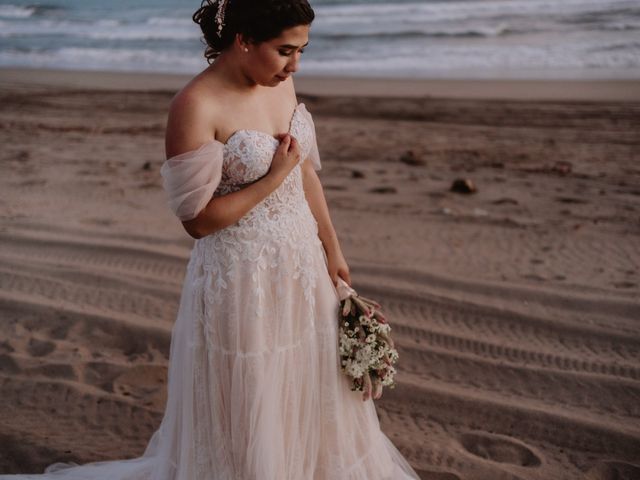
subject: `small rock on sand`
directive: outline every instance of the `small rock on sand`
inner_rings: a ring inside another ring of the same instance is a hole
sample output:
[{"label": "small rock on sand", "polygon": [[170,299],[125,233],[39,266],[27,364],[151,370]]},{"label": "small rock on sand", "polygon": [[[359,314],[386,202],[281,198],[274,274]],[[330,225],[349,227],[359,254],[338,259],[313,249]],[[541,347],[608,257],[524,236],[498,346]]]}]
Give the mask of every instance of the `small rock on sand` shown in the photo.
[{"label": "small rock on sand", "polygon": [[458,193],[462,193],[466,194],[475,193],[477,189],[473,182],[469,179],[458,178],[454,180],[449,190]]},{"label": "small rock on sand", "polygon": [[426,164],[425,160],[421,158],[416,154],[414,150],[408,150],[400,157],[400,161],[408,165],[415,166],[425,165]]}]

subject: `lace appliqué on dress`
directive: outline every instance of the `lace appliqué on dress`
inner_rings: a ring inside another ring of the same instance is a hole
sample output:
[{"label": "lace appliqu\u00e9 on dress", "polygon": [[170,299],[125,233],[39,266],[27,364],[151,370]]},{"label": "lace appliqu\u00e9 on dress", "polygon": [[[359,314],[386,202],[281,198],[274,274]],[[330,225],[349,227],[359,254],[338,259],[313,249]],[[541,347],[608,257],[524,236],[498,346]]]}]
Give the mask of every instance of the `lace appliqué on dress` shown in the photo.
[{"label": "lace appliqu\u00e9 on dress", "polygon": [[[206,277],[204,290],[205,306],[208,311],[218,311],[215,300],[226,294],[229,283],[233,281],[239,268],[250,268],[253,293],[252,298],[246,300],[255,302],[254,309],[262,315],[277,315],[277,312],[264,311],[273,304],[266,301],[267,288],[273,289],[280,298],[284,298],[285,291],[278,292],[287,282],[286,276],[290,275],[301,285],[308,308],[308,313],[311,317],[315,299],[313,293],[319,273],[314,262],[314,256],[322,245],[318,235],[318,227],[304,195],[301,166],[312,150],[315,138],[304,104],[299,104],[291,120],[290,133],[300,142],[301,160],[277,188],[236,223],[196,241],[193,252]],[[213,196],[225,195],[238,190],[267,174],[274,153],[279,143],[277,139],[260,131],[242,130],[235,133],[225,145],[222,179]],[[218,344],[208,326],[205,313],[203,317],[206,338],[210,345],[224,350],[224,346]],[[232,349],[235,354],[259,354],[263,352],[237,352]]]}]

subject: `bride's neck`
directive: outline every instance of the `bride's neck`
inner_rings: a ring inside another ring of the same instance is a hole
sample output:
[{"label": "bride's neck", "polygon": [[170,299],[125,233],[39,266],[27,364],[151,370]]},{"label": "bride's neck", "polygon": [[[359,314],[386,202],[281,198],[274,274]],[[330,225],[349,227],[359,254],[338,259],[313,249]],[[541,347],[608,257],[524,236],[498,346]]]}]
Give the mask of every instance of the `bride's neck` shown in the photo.
[{"label": "bride's neck", "polygon": [[236,56],[229,52],[222,52],[206,70],[214,72],[225,88],[244,94],[250,94],[259,90],[261,86],[254,80],[246,74]]}]

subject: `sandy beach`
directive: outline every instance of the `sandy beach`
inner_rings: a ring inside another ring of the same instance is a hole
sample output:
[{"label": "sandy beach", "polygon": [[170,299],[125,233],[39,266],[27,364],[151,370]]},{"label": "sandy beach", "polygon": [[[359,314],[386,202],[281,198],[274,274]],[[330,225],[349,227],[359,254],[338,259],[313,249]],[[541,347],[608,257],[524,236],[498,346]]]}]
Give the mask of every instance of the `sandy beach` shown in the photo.
[{"label": "sandy beach", "polygon": [[[401,81],[299,78],[296,82],[299,99],[314,116],[323,168],[319,173],[335,226],[358,292],[380,301],[391,323],[400,354],[397,386],[376,403],[382,428],[425,480],[595,480],[640,479],[640,81]],[[167,206],[159,169],[164,160],[164,131],[168,105],[185,76],[0,69],[0,156],[3,168],[0,193],[0,473],[38,473],[55,461],[84,462],[138,457],[160,422],[164,408],[170,336],[192,241]],[[450,189],[455,179],[471,182],[478,191],[463,194]]]}]

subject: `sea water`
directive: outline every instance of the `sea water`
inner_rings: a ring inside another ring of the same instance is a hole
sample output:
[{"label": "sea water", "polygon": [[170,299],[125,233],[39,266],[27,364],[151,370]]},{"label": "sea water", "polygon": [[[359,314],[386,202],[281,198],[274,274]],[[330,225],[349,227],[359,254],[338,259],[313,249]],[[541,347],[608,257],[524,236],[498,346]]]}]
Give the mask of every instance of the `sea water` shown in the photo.
[{"label": "sea water", "polygon": [[[467,0],[449,1],[310,0],[317,16],[310,30],[310,43],[303,54],[298,75],[435,78],[640,78],[640,2],[625,0]],[[201,32],[191,17],[201,2],[182,0],[45,0],[0,0],[0,66],[17,66],[99,70],[195,73],[206,66]]]}]

